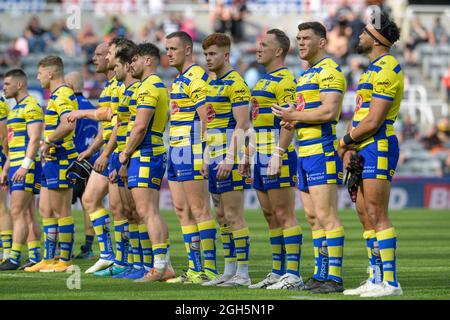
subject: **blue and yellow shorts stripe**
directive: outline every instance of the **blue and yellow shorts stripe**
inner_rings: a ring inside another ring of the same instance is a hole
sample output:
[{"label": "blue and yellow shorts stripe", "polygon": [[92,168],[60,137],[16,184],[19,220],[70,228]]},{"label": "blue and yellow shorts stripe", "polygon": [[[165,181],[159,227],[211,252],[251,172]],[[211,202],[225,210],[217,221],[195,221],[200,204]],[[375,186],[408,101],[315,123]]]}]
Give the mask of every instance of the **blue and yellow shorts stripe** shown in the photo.
[{"label": "blue and yellow shorts stripe", "polygon": [[238,172],[238,164],[233,165],[232,171],[228,178],[221,180],[217,179],[217,163],[211,163],[208,168],[208,184],[210,193],[219,194],[227,192],[247,189],[251,187],[251,178],[245,178],[241,176]]},{"label": "blue and yellow shorts stripe", "polygon": [[293,152],[288,152],[283,155],[282,162],[281,172],[279,177],[269,178],[267,175],[268,162],[270,161],[271,155],[257,154],[256,159],[256,163],[254,167],[254,172],[253,187],[257,190],[262,191],[266,191],[270,189],[278,189],[288,187],[295,187],[297,184],[297,155],[295,151],[291,151]]},{"label": "blue and yellow shorts stripe", "polygon": [[137,188],[135,187],[150,188],[160,190],[162,180],[164,176],[167,164],[167,156],[165,153],[160,155],[154,156],[145,156],[141,155],[141,157],[131,158],[128,169],[128,188]]},{"label": "blue and yellow shorts stripe", "polygon": [[302,191],[308,191],[308,188],[312,186],[328,184],[342,184],[343,176],[343,165],[336,151],[332,151],[321,154],[303,157],[299,157],[297,162],[298,172],[298,182],[299,180],[298,188]]},{"label": "blue and yellow shorts stripe", "polygon": [[198,143],[187,146],[181,147],[170,147],[169,149],[167,171],[168,169],[168,180],[182,182],[180,181],[200,180],[204,180],[204,178],[200,172],[203,162],[203,151],[205,147],[205,143]]},{"label": "blue and yellow shorts stripe", "polygon": [[19,182],[12,182],[12,178],[17,170],[22,166],[17,166],[11,167],[9,173],[9,178],[10,192],[17,191],[24,191],[31,192],[34,194],[38,194],[40,193],[42,173],[42,166],[40,161],[34,161],[30,167],[25,177],[25,181]]},{"label": "blue and yellow shorts stripe", "polygon": [[2,173],[3,169],[3,167],[6,161],[6,157],[3,152],[2,148],[0,146],[0,174]]},{"label": "blue and yellow shorts stripe", "polygon": [[364,158],[364,164],[362,176],[363,179],[378,179],[391,181],[396,169],[399,157],[399,144],[396,136],[390,136],[385,139],[381,139],[366,146],[357,152]]},{"label": "blue and yellow shorts stripe", "polygon": [[117,183],[119,187],[125,187],[125,184],[118,174],[121,167],[121,164],[119,160],[119,153],[117,152],[113,152],[110,156],[109,160],[108,173],[108,177],[115,169],[117,173],[115,184],[116,183]]},{"label": "blue and yellow shorts stripe", "polygon": [[66,177],[67,170],[69,166],[72,162],[76,160],[76,156],[75,158],[69,159],[60,160],[56,159],[52,160],[47,160],[43,166],[41,183],[43,187],[50,189],[60,189],[73,188],[73,181],[72,181]]}]

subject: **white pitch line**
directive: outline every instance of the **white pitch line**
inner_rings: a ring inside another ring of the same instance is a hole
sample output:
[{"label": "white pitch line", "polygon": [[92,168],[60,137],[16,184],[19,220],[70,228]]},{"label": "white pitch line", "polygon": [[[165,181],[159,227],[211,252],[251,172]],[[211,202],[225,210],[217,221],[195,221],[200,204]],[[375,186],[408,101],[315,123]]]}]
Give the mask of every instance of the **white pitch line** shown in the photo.
[{"label": "white pitch line", "polygon": [[1,277],[6,278],[31,278],[42,279],[46,279],[48,278],[40,276],[28,274],[16,274],[0,273],[0,279]]},{"label": "white pitch line", "polygon": [[336,300],[338,299],[328,298],[318,298],[307,296],[289,296],[291,297],[287,297],[290,298],[304,300]]}]

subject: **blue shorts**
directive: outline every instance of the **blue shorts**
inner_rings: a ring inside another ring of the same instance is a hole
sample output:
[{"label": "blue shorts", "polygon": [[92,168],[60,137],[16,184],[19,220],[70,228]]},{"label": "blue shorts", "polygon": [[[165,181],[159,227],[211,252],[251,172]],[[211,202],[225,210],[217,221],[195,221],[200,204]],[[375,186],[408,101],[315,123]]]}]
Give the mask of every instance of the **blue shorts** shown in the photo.
[{"label": "blue shorts", "polygon": [[26,191],[31,192],[34,194],[38,194],[40,193],[42,173],[42,165],[40,161],[34,161],[30,167],[25,177],[25,181],[21,182],[12,182],[12,178],[16,171],[22,166],[15,166],[10,168],[9,175],[9,180],[10,192],[17,191]]},{"label": "blue shorts", "polygon": [[262,191],[266,191],[270,189],[276,189],[288,187],[295,187],[297,184],[297,155],[295,151],[291,151],[293,152],[288,152],[283,155],[282,162],[281,173],[279,177],[271,178],[267,177],[267,169],[268,165],[269,157],[264,157],[264,161],[262,162],[258,153],[257,156],[256,163],[254,167],[254,172],[253,187],[257,190]]},{"label": "blue shorts", "polygon": [[73,188],[73,183],[75,183],[66,177],[67,169],[72,162],[76,160],[77,157],[71,159],[57,160],[48,160],[44,163],[42,171],[42,176],[41,183],[43,187],[50,189],[58,189]]},{"label": "blue shorts", "polygon": [[167,164],[167,156],[165,153],[157,156],[145,156],[141,155],[140,157],[131,158],[128,169],[128,188],[142,187],[143,188],[150,188],[160,190],[162,180],[165,173],[166,168]]},{"label": "blue shorts", "polygon": [[125,187],[125,185],[123,181],[118,174],[121,167],[122,166],[120,162],[119,161],[119,153],[117,152],[113,152],[110,156],[109,160],[108,175],[109,176],[115,169],[117,173],[116,179],[116,183],[117,183],[119,187]]},{"label": "blue shorts", "polygon": [[364,164],[362,176],[363,179],[378,179],[391,181],[396,169],[399,157],[399,144],[396,136],[392,136],[385,139],[381,139],[366,146],[359,150],[358,154],[364,158]]},{"label": "blue shorts", "polygon": [[6,161],[6,157],[3,152],[2,148],[0,146],[0,174],[2,173],[3,169],[4,166]]},{"label": "blue shorts", "polygon": [[251,178],[245,178],[241,176],[238,172],[238,164],[234,164],[231,173],[228,178],[222,180],[218,180],[216,176],[217,176],[217,171],[215,168],[217,167],[217,163],[209,164],[208,171],[208,184],[210,193],[219,194],[231,191],[242,190],[250,188],[252,180]]},{"label": "blue shorts", "polygon": [[310,186],[329,184],[342,184],[343,176],[343,165],[336,151],[333,151],[322,154],[303,157],[299,157],[297,162],[298,168],[298,178],[299,182],[298,187],[300,191],[307,191]]},{"label": "blue shorts", "polygon": [[183,147],[170,147],[169,149],[167,171],[168,169],[168,181],[178,181],[203,180],[204,178],[200,172],[203,162],[203,151],[205,147],[205,143],[200,144],[194,144],[189,146]]}]

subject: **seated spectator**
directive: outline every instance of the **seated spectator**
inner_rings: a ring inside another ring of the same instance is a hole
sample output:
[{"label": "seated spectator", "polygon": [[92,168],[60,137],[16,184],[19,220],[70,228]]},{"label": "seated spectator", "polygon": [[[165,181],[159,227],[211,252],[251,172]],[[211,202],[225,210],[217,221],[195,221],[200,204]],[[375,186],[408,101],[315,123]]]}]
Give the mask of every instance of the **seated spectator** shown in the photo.
[{"label": "seated spectator", "polygon": [[335,59],[338,64],[342,65],[345,63],[345,59],[349,51],[349,39],[351,35],[352,31],[348,25],[348,21],[346,16],[343,15],[338,17],[338,22],[330,32],[329,32],[327,37],[328,39],[326,50]]},{"label": "seated spectator", "polygon": [[405,49],[405,59],[407,64],[415,65],[417,62],[417,55],[415,49],[418,44],[428,42],[428,38],[429,38],[427,29],[423,26],[418,16],[415,16],[412,22],[411,32],[407,41]]},{"label": "seated spectator", "polygon": [[123,24],[117,16],[113,16],[111,21],[111,25],[106,28],[106,37],[105,41],[109,41],[117,37],[127,37],[129,36],[127,27]]},{"label": "seated spectator", "polygon": [[94,53],[96,47],[100,40],[95,34],[93,28],[91,24],[88,23],[84,25],[82,30],[78,33],[78,42],[83,53],[88,57],[92,57]]},{"label": "seated spectator", "polygon": [[437,126],[433,126],[426,131],[421,141],[425,149],[429,151],[432,155],[435,155],[443,151],[444,151],[443,142],[440,138],[438,134]]},{"label": "seated spectator", "polygon": [[38,17],[33,16],[26,27],[24,32],[24,36],[28,41],[29,51],[33,53],[40,52],[44,52],[46,45],[44,37],[45,33],[46,35],[46,30],[41,26]]},{"label": "seated spectator", "polygon": [[401,128],[399,134],[399,138],[400,142],[404,142],[410,140],[414,140],[419,141],[420,137],[420,134],[419,129],[416,124],[417,123],[414,123],[409,115],[408,114],[404,120],[405,121],[401,121]]},{"label": "seated spectator", "polygon": [[357,89],[359,80],[361,76],[364,72],[363,68],[361,64],[361,59],[358,57],[355,57],[351,58],[349,63],[350,69],[346,76],[347,86],[347,90],[354,91],[358,90]]},{"label": "seated spectator", "polygon": [[434,24],[432,30],[429,34],[429,40],[430,44],[435,45],[443,45],[448,43],[448,37],[447,33],[445,29],[442,25],[440,16],[437,16],[434,21]]},{"label": "seated spectator", "polygon": [[226,33],[229,29],[230,28],[229,23],[231,19],[231,16],[229,8],[225,7],[224,1],[222,0],[217,0],[215,6],[214,11],[211,17],[214,32],[221,33]]},{"label": "seated spectator", "polygon": [[442,78],[442,81],[447,93],[447,102],[450,106],[450,64],[449,66],[446,73]]},{"label": "seated spectator", "polygon": [[67,55],[72,57],[76,55],[76,42],[74,37],[71,32],[67,27],[64,20],[54,22],[51,26],[50,29],[46,36],[47,41],[47,45],[51,47],[56,51],[62,49],[62,52]]},{"label": "seated spectator", "polygon": [[162,43],[165,37],[164,31],[160,28],[157,27],[155,20],[150,19],[147,24],[142,27],[137,37],[137,42],[139,43],[146,42],[150,42],[156,44]]},{"label": "seated spectator", "polygon": [[233,38],[236,43],[240,42],[244,39],[245,35],[244,31],[244,19],[248,12],[246,4],[246,0],[233,0],[232,4],[230,8],[231,12],[231,27],[230,31]]},{"label": "seated spectator", "polygon": [[20,68],[21,66],[20,59],[21,55],[21,51],[17,49],[16,44],[18,40],[18,38],[14,38],[10,43],[10,45],[6,50],[3,56],[0,56],[0,66],[3,66],[11,68]]},{"label": "seated spectator", "polygon": [[171,14],[167,16],[161,25],[161,29],[162,29],[165,35],[167,35],[169,34],[180,30],[180,23],[175,14]]},{"label": "seated spectator", "polygon": [[195,42],[199,40],[198,35],[196,28],[194,19],[192,18],[187,18],[189,19],[182,20],[180,26],[180,31],[183,31],[190,35],[193,41]]}]

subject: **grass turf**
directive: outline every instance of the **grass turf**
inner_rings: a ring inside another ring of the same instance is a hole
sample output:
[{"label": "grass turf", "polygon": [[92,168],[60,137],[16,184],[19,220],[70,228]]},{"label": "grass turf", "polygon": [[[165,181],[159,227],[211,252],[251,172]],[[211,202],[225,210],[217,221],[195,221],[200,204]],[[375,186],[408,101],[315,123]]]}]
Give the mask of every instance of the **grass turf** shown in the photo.
[{"label": "grass turf", "polygon": [[[244,299],[335,299],[339,300],[360,299],[359,297],[348,297],[341,294],[315,295],[302,291],[278,291],[241,288],[223,288],[161,283],[134,283],[130,280],[103,278],[99,278],[82,273],[96,260],[76,260],[76,264],[81,267],[81,290],[69,290],[66,284],[69,274],[28,273],[21,271],[0,272],[0,299],[118,299],[162,299],[166,300],[189,299],[204,300],[213,299],[222,300],[231,299],[235,300]],[[450,272],[450,246],[448,246],[450,225],[450,217],[448,211],[414,210],[391,211],[391,219],[396,229],[398,237],[398,277],[405,295],[398,297],[389,297],[389,299],[450,299],[450,290],[446,281]],[[340,216],[346,232],[343,268],[344,284],[346,288],[356,287],[366,277],[367,260],[364,240],[362,238],[362,229],[354,210],[341,211]],[[249,209],[245,214],[251,233],[250,261],[249,270],[253,282],[260,281],[271,269],[271,257],[267,227],[261,212]],[[173,212],[165,210],[164,214],[170,230],[172,263],[178,274],[188,265],[179,225]],[[304,281],[311,275],[314,267],[311,233],[301,212],[297,212],[303,230],[304,238],[302,249],[301,269]],[[74,212],[76,224],[76,234],[75,255],[84,240],[82,218],[81,212]],[[223,271],[223,259],[221,253],[221,242],[218,240],[218,270]],[[94,250],[98,255],[98,245],[94,244]]]}]

